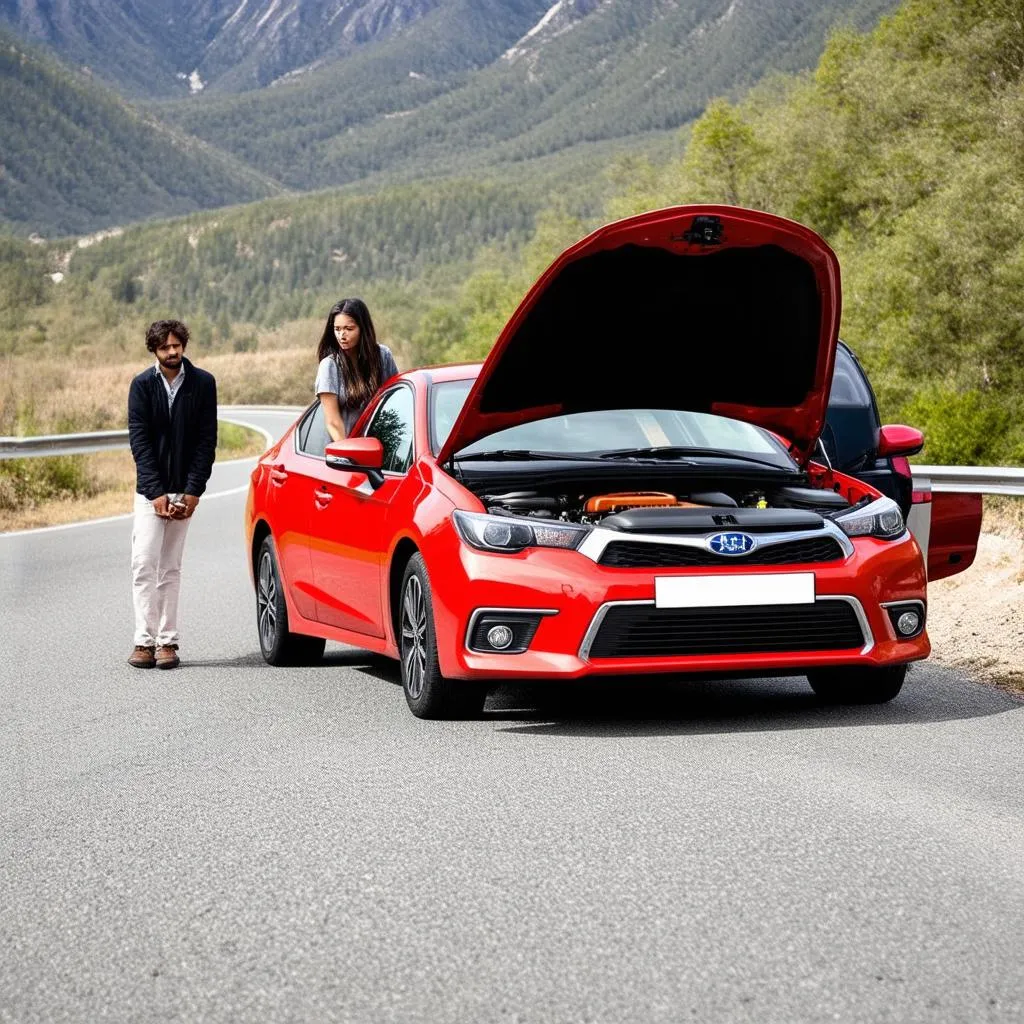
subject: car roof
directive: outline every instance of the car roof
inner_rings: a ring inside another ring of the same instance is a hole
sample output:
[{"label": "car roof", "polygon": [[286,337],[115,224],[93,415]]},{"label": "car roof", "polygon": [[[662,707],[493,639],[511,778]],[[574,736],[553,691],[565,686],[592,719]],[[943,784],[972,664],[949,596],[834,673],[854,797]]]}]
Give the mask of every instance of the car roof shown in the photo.
[{"label": "car roof", "polygon": [[461,380],[472,380],[478,376],[482,363],[462,363],[458,364],[442,364],[413,368],[398,375],[402,378],[408,379],[421,374],[426,378],[428,383],[442,383]]}]

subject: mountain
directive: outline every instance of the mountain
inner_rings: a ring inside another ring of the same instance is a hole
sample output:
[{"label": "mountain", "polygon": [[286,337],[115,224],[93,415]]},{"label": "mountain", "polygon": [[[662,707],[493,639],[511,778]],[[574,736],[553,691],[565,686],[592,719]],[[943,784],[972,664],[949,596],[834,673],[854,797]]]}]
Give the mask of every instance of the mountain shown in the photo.
[{"label": "mountain", "polygon": [[[232,96],[203,96],[155,108],[188,131],[228,149],[246,162],[298,189],[342,184],[382,174],[398,180],[449,173],[469,167],[499,166],[599,140],[624,139],[637,133],[675,129],[697,116],[712,96],[737,93],[768,72],[801,69],[814,63],[830,27],[845,20],[866,28],[894,6],[894,0],[566,0],[538,6],[533,21],[506,19],[502,24],[516,33],[497,32],[498,16],[512,9],[507,0],[446,0],[407,31],[271,88]],[[460,40],[473,42],[457,60],[455,46]]]},{"label": "mountain", "polygon": [[187,20],[168,11],[168,4],[161,0],[42,0],[0,0],[0,24],[25,41],[44,45],[69,63],[85,68],[92,74],[132,96],[188,95],[188,79],[177,77],[178,73],[191,71],[190,57],[202,46],[201,34],[187,26]]},{"label": "mountain", "polygon": [[[446,24],[445,50],[451,66],[470,67],[492,36],[507,46],[543,14],[547,0],[324,0],[179,0],[173,5],[161,0],[0,0],[0,20],[24,39],[44,44],[69,61],[82,65],[130,96],[155,98],[209,91],[239,91],[258,88],[346,57],[367,46],[398,36],[438,12]],[[479,32],[481,15],[488,21],[482,50],[473,36]]]},{"label": "mountain", "polygon": [[[286,188],[301,191],[348,185],[366,189],[421,179],[496,172],[506,179],[533,173],[538,161],[564,154],[582,166],[595,151],[647,152],[699,114],[713,95],[737,95],[767,72],[808,67],[815,61],[830,27],[844,21],[867,26],[896,0],[498,0],[176,0],[0,0],[0,17],[79,61],[90,60],[92,71],[70,70],[12,41],[0,67],[0,124],[3,134],[0,216],[22,233],[85,231],[137,219],[247,201]],[[188,98],[128,103],[99,83],[112,75],[152,96],[194,89]]]},{"label": "mountain", "polygon": [[253,200],[282,191],[279,185],[201,141],[142,112],[82,73],[74,73],[0,32],[0,139],[0,218],[19,231],[70,234],[146,218],[176,214]]},{"label": "mountain", "polygon": [[209,33],[208,42],[195,68],[203,79],[210,81],[212,89],[232,91],[261,87],[291,74],[302,73],[323,62],[348,55],[360,47],[396,35],[436,9],[442,0],[304,0],[300,3],[282,3],[278,0],[229,0],[202,0],[194,14],[198,21],[219,28]]}]

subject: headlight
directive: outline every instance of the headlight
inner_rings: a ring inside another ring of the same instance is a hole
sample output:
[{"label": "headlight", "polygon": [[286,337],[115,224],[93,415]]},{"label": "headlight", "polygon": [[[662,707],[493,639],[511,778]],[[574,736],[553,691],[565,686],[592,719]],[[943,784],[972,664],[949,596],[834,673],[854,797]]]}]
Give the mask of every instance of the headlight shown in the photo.
[{"label": "headlight", "polygon": [[589,531],[588,527],[555,522],[455,510],[452,515],[453,521],[462,539],[468,544],[481,550],[507,553],[515,553],[529,547],[546,547],[575,549]]},{"label": "headlight", "polygon": [[906,528],[902,514],[896,503],[887,497],[882,497],[867,505],[843,515],[836,516],[834,520],[849,537],[872,536],[883,539],[894,539],[902,535]]}]

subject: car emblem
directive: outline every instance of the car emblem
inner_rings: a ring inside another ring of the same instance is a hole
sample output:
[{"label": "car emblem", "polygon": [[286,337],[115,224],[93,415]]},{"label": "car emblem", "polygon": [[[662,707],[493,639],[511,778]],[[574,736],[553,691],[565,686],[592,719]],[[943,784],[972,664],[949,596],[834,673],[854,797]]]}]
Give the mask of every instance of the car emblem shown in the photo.
[{"label": "car emblem", "polygon": [[730,556],[735,556],[749,553],[756,545],[756,538],[744,533],[730,532],[717,534],[710,537],[707,542],[708,549],[716,554]]}]

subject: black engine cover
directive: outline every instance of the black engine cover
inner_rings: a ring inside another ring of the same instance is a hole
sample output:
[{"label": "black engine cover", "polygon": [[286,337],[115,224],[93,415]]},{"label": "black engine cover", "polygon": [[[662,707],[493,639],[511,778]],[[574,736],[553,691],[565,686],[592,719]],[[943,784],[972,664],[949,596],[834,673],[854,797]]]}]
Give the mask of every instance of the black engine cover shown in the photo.
[{"label": "black engine cover", "polygon": [[713,510],[668,507],[662,508],[633,509],[608,516],[601,521],[600,526],[623,532],[655,534],[700,534],[719,531],[739,531],[753,534],[821,529],[824,525],[821,516],[814,512],[791,509],[762,509],[740,508]]}]

